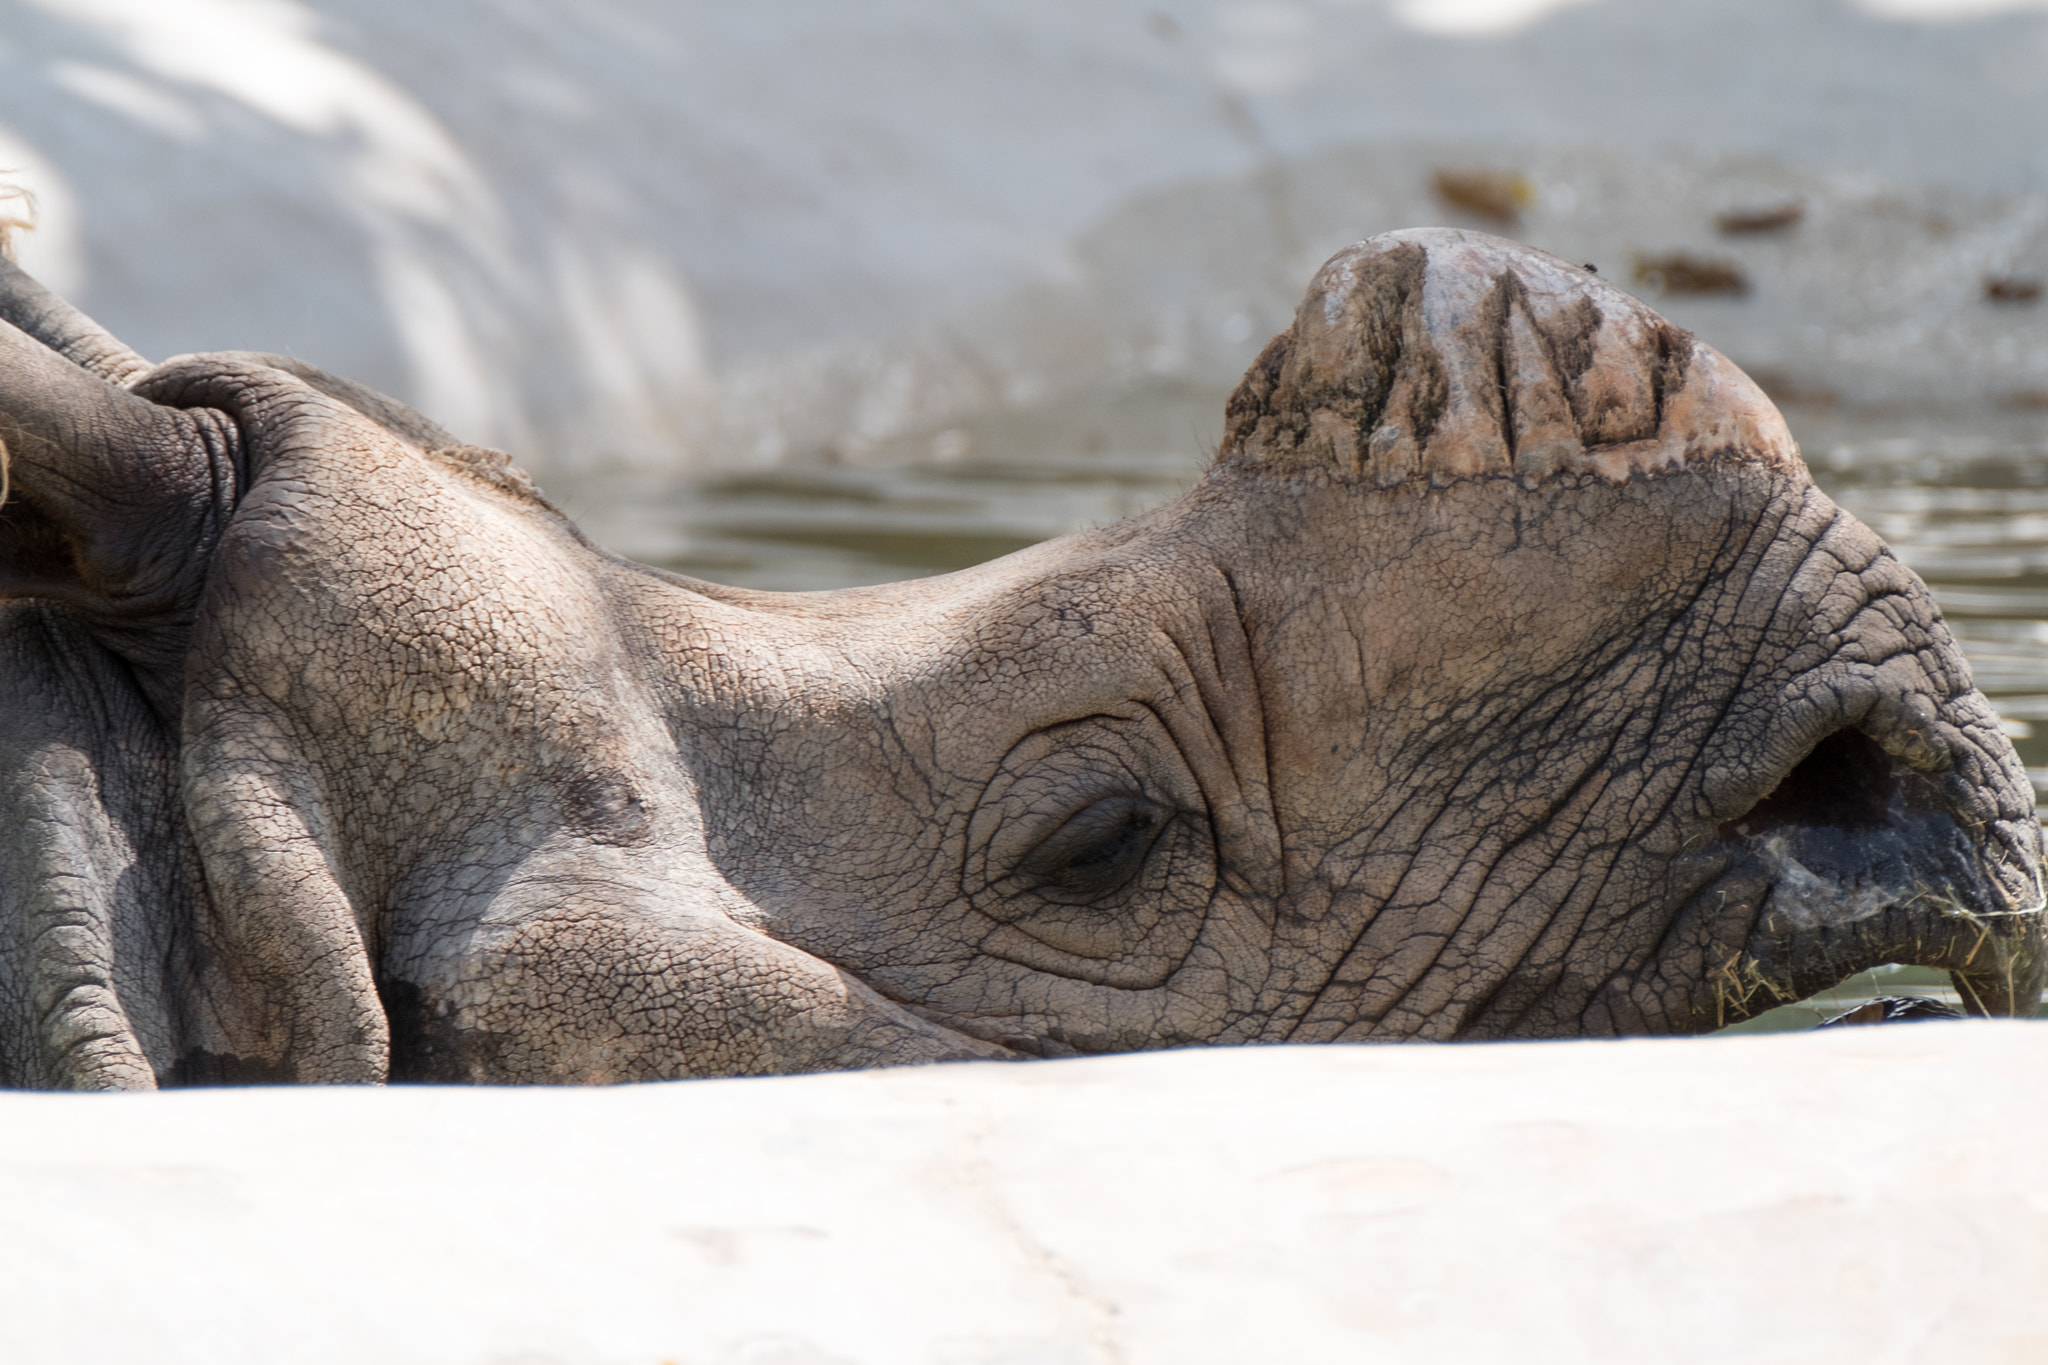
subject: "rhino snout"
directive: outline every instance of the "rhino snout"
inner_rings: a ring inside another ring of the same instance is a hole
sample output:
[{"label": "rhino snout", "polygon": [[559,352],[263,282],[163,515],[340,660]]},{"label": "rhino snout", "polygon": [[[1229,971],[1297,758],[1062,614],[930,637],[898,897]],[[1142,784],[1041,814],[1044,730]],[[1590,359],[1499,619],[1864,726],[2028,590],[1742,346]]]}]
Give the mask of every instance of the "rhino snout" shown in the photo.
[{"label": "rhino snout", "polygon": [[1748,883],[1755,910],[1742,1012],[1810,994],[1867,967],[1887,962],[1949,969],[1967,1008],[1977,1014],[2026,1015],[2039,995],[2045,967],[2043,916],[2048,894],[2035,848],[2010,821],[1976,819],[1954,799],[1952,757],[1936,726],[1924,724],[1873,734],[1849,727],[1827,735],[1747,812],[1718,826],[1719,841],[1736,854],[1736,882]]}]

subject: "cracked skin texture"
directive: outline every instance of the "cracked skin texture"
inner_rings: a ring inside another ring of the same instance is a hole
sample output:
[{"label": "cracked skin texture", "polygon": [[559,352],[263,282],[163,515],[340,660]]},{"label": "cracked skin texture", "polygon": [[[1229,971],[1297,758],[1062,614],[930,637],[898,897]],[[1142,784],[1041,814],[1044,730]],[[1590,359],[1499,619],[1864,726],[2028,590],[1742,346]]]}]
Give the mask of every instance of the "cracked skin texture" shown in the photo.
[{"label": "cracked skin texture", "polygon": [[1715,352],[1575,265],[1484,235],[1429,228],[1371,239],[1333,257],[1229,403],[1224,445],[1205,479],[1165,508],[943,577],[854,591],[767,595],[687,580],[597,550],[513,469],[392,401],[292,361],[235,352],[149,365],[10,267],[0,293],[0,425],[14,490],[0,520],[0,1077],[14,1085],[104,1087],[249,1081],[604,1082],[1259,1041],[1547,1037],[1701,1031],[1889,960],[1950,967],[1980,1012],[2012,1012],[2040,985],[2042,847],[2026,779],[1922,583],[1813,486],[1768,400]]}]

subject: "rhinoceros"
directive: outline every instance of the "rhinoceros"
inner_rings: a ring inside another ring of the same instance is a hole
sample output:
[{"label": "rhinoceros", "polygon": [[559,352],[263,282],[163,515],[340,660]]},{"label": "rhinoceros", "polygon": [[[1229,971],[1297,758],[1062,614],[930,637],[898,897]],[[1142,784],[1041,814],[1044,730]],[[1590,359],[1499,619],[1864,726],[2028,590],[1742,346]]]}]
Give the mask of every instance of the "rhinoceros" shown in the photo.
[{"label": "rhinoceros", "polygon": [[1334,256],[1228,402],[1222,446],[1203,478],[1167,506],[957,573],[854,591],[775,594],[714,585],[624,560],[588,542],[502,454],[466,445],[400,403],[287,358],[224,352],[151,365],[11,266],[0,289],[0,414],[12,485],[0,525],[0,1078],[15,1086],[114,1088],[279,1081],[603,1082],[1260,1042],[1535,1038],[1705,1031],[1888,961],[1948,968],[1975,1013],[2029,1011],[2044,971],[2042,844],[2026,776],[1921,581],[1815,487],[1769,399],[1723,356],[1576,264],[1477,233],[1428,228],[1373,237]]}]

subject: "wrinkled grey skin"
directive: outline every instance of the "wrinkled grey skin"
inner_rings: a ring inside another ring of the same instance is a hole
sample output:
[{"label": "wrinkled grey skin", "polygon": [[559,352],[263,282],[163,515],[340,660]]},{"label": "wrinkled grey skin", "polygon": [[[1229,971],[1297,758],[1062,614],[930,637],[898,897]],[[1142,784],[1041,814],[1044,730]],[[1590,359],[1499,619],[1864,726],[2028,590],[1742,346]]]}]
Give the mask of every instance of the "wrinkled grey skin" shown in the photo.
[{"label": "wrinkled grey skin", "polygon": [[616,1081],[1236,1042],[1537,1037],[1702,1031],[1889,960],[1952,968],[1977,1012],[2010,1012],[2040,986],[2042,855],[2027,782],[1921,582],[1813,487],[1774,410],[1726,360],[1573,265],[1478,234],[1429,229],[1374,239],[1335,257],[1231,402],[1223,451],[1199,485],[1158,511],[937,579],[835,593],[764,594],[693,582],[598,551],[508,467],[391,401],[288,361],[238,353],[149,366],[9,267],[0,294],[0,421],[14,484],[0,536],[0,1076],[13,1085],[99,1087],[262,1080]]}]

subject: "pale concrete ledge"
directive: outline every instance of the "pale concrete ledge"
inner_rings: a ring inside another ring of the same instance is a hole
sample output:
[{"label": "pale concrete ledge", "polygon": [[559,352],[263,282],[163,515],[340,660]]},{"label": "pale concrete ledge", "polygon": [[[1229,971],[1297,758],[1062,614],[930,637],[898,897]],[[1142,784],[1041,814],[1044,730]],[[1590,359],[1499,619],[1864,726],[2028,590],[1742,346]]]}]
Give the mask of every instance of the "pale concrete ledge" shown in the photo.
[{"label": "pale concrete ledge", "polygon": [[2048,1189],[2041,1172],[2048,1028],[1940,1024],[1740,1040],[1236,1050],[604,1090],[273,1090],[130,1096],[0,1095],[0,1358],[6,1361],[561,1365],[1052,1365],[1056,1362],[1727,1362],[2041,1361],[2048,1358]]}]

